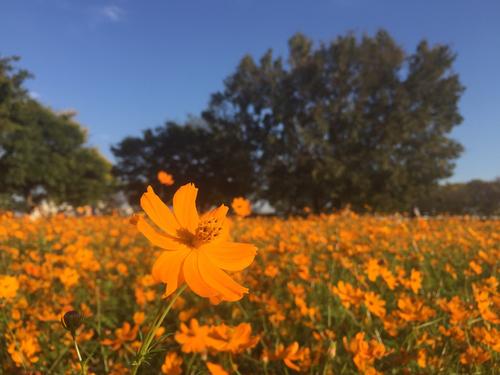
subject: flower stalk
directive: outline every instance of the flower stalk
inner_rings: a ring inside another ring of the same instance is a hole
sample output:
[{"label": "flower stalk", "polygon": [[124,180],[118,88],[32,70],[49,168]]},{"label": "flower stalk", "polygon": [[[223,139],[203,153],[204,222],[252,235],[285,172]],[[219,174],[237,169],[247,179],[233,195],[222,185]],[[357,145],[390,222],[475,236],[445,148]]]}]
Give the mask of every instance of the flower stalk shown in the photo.
[{"label": "flower stalk", "polygon": [[77,354],[80,365],[80,373],[83,375],[87,375],[87,366],[85,362],[83,360],[76,340],[76,335],[72,335],[73,339],[74,346]]},{"label": "flower stalk", "polygon": [[80,369],[81,369],[80,373],[83,375],[87,375],[87,366],[85,362],[82,358],[76,339],[77,335],[77,330],[81,325],[83,321],[83,316],[77,311],[72,310],[65,313],[61,318],[61,323],[64,329],[68,330],[71,334],[73,343],[77,354],[80,365]]},{"label": "flower stalk", "polygon": [[177,299],[182,293],[188,285],[184,284],[177,290],[169,304],[165,308],[164,310],[160,310],[158,314],[155,318],[152,326],[148,332],[145,338],[142,342],[141,346],[132,365],[132,375],[135,375],[149,353],[153,341],[156,333],[158,329],[162,324]]}]

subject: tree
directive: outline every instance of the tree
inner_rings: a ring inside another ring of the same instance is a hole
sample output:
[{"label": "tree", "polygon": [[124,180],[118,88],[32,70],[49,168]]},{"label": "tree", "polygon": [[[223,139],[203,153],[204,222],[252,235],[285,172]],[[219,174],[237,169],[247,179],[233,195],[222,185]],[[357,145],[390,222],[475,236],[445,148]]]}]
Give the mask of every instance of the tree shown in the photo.
[{"label": "tree", "polygon": [[23,87],[24,79],[29,76],[27,72],[16,70],[12,64],[17,59],[5,58],[0,60],[0,178],[1,182],[0,193],[11,201],[14,196],[21,197],[25,206],[28,210],[44,198],[59,203],[65,202],[74,205],[93,204],[103,197],[111,181],[111,166],[96,150],[85,146],[87,137],[84,129],[73,119],[71,114],[58,114],[29,97]]},{"label": "tree", "polygon": [[205,208],[216,202],[224,202],[229,203],[232,198],[241,195],[249,195],[252,191],[252,170],[248,154],[244,149],[239,148],[239,143],[228,137],[221,137],[197,119],[192,118],[185,124],[181,125],[174,122],[167,122],[164,126],[145,130],[141,137],[127,137],[111,149],[117,161],[114,172],[132,204],[138,204],[141,194],[145,191],[147,186],[152,185],[158,193],[164,190],[157,180],[157,172],[164,170],[173,175],[177,186],[190,182],[195,182],[200,189],[198,204]]},{"label": "tree", "polygon": [[433,214],[445,214],[462,215],[466,214],[491,216],[492,215],[500,215],[500,177],[495,180],[491,181],[473,180],[466,183],[450,183],[438,186],[429,194],[419,200],[418,206],[424,213]]},{"label": "tree", "polygon": [[452,67],[455,56],[446,45],[429,46],[425,40],[421,42],[414,53],[408,54],[384,31],[379,31],[374,37],[364,36],[358,40],[352,33],[314,48],[312,41],[300,33],[290,38],[288,59],[274,58],[270,50],[256,63],[250,55],[243,58],[234,73],[225,80],[223,90],[212,95],[210,105],[203,115],[213,131],[221,137],[232,137],[247,146],[255,177],[259,177],[258,197],[269,201],[279,211],[296,212],[307,206],[318,212],[349,205],[361,209],[367,204],[378,210],[408,209],[442,179],[451,176],[454,166],[453,161],[462,151],[461,145],[449,138],[450,131],[462,121],[457,106],[463,88]]}]

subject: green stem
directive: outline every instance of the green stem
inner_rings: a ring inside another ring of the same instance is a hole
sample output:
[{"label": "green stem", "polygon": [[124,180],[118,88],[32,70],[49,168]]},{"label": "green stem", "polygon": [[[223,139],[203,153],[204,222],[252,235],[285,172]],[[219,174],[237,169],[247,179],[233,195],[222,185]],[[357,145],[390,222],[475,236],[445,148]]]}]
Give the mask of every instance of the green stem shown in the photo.
[{"label": "green stem", "polygon": [[146,356],[149,352],[150,347],[153,341],[158,328],[161,326],[164,320],[171,309],[176,300],[182,293],[186,289],[187,285],[185,284],[177,290],[177,291],[170,302],[162,312],[160,309],[159,313],[155,319],[153,325],[148,332],[147,336],[143,341],[134,361],[132,365],[132,375],[136,375],[139,368],[144,361]]},{"label": "green stem", "polygon": [[67,348],[66,346],[61,352],[57,358],[51,366],[47,371],[47,374],[51,374],[54,370],[57,367],[64,356],[69,350],[68,346]]},{"label": "green stem", "polygon": [[241,303],[239,302],[241,301],[238,301],[236,302],[238,306],[243,313],[245,317],[245,319],[249,319],[249,315],[243,307]]},{"label": "green stem", "polygon": [[105,372],[106,374],[110,371],[109,370],[107,362],[107,356],[104,347],[101,342],[101,330],[102,326],[101,319],[101,307],[100,286],[100,281],[98,278],[96,285],[96,293],[97,315],[97,331],[99,339],[99,344],[102,358]]},{"label": "green stem", "polygon": [[76,338],[73,338],[74,345],[77,353],[78,359],[80,363],[82,362],[82,358],[76,341]]},{"label": "green stem", "polygon": [[81,372],[82,375],[86,375],[87,373],[87,367],[83,360],[79,350],[79,348],[77,344],[76,338],[77,337],[73,336],[73,341],[75,349],[77,353],[78,359],[80,364]]},{"label": "green stem", "polygon": [[236,365],[234,363],[232,359],[232,355],[229,351],[228,355],[231,368],[231,370],[235,372],[237,375],[241,375],[241,374],[238,370]]},{"label": "green stem", "polygon": [[196,357],[196,353],[193,353],[188,363],[187,368],[187,374],[189,375],[190,373],[190,371]]}]

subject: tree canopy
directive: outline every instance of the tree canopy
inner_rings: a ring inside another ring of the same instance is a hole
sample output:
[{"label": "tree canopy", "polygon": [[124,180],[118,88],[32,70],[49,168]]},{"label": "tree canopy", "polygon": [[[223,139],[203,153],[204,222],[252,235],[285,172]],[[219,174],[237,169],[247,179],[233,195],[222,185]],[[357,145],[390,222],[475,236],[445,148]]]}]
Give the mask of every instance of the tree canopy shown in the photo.
[{"label": "tree canopy", "polygon": [[485,215],[489,216],[493,215],[500,216],[500,177],[495,180],[491,181],[473,180],[466,183],[450,183],[439,186],[432,190],[430,194],[420,199],[418,206],[424,214],[445,214],[462,215],[466,214],[473,215]]},{"label": "tree canopy", "polygon": [[317,212],[349,205],[359,208],[368,205],[379,210],[407,209],[441,180],[452,175],[454,164],[463,147],[449,137],[450,131],[462,121],[457,106],[463,88],[452,67],[455,57],[448,47],[441,45],[431,46],[425,41],[420,42],[414,53],[408,54],[384,31],[379,31],[374,37],[364,36],[360,39],[350,34],[316,46],[304,35],[296,34],[289,41],[289,51],[287,61],[269,51],[257,62],[250,56],[244,57],[233,74],[225,80],[223,90],[212,95],[210,106],[203,116],[219,134],[237,132],[244,143],[250,146],[255,171],[261,178],[260,196],[281,211],[293,212],[307,206]]},{"label": "tree canopy", "polygon": [[252,193],[252,169],[248,150],[239,148],[239,143],[231,141],[210,130],[205,122],[193,118],[184,124],[178,124],[174,122],[168,122],[162,127],[145,130],[141,137],[127,137],[112,149],[117,161],[114,169],[123,185],[124,190],[129,198],[130,202],[138,202],[147,185],[151,184],[159,191],[163,189],[157,180],[157,173],[163,169],[174,175],[176,185],[195,181],[200,190],[199,204],[206,207],[214,202],[224,201],[228,202],[232,198],[239,195],[248,195]]},{"label": "tree canopy", "polygon": [[447,45],[434,45],[422,40],[413,52],[408,52],[398,45],[386,31],[381,30],[373,36],[348,34],[326,43],[317,44],[301,33],[290,38],[287,58],[275,57],[270,49],[257,61],[251,56],[244,56],[233,73],[225,79],[223,89],[213,94],[208,107],[201,115],[205,123],[203,128],[169,123],[163,128],[144,131],[142,138],[127,138],[113,149],[118,162],[115,171],[136,198],[158,170],[164,168],[186,180],[199,181],[212,197],[221,196],[227,199],[231,196],[253,192],[253,198],[267,201],[279,212],[289,213],[300,212],[307,207],[318,213],[349,205],[359,210],[367,206],[379,211],[407,210],[436,187],[439,181],[452,175],[455,160],[462,151],[462,146],[448,136],[453,128],[462,122],[457,104],[464,89],[452,68],[455,56]]},{"label": "tree canopy", "polygon": [[0,193],[11,201],[14,196],[21,198],[24,206],[28,209],[41,200],[46,199],[59,203],[65,202],[73,205],[94,204],[105,195],[111,182],[111,165],[96,149],[84,146],[87,140],[86,131],[74,120],[72,114],[64,113],[58,114],[28,96],[23,84],[24,80],[30,76],[25,70],[19,70],[13,67],[18,58],[1,58],[0,63],[0,181]]}]

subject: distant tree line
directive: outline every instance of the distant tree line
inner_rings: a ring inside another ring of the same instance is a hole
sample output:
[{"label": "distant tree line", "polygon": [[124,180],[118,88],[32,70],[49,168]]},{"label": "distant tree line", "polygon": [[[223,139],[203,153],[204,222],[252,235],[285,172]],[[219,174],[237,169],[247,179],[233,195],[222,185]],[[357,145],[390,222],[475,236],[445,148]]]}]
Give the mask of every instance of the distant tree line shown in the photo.
[{"label": "distant tree line", "polygon": [[231,139],[225,134],[221,134],[212,130],[203,120],[192,118],[184,124],[178,124],[174,122],[168,122],[162,127],[145,130],[141,137],[127,137],[116,146],[111,148],[117,162],[114,167],[114,171],[123,185],[126,194],[132,204],[137,203],[146,186],[150,184],[160,191],[167,188],[160,185],[157,179],[158,171],[165,170],[174,175],[176,186],[190,182],[195,182],[200,191],[198,202],[201,206],[207,207],[215,202],[228,201],[237,196],[253,196],[253,189],[255,185],[253,170],[248,147],[237,140]]},{"label": "distant tree line", "polygon": [[257,62],[250,56],[243,57],[233,73],[225,79],[223,89],[213,94],[208,107],[198,119],[190,119],[185,124],[167,123],[162,127],[147,130],[140,136],[128,137],[112,148],[117,161],[114,171],[132,202],[136,202],[145,185],[153,180],[158,169],[166,169],[175,176],[178,182],[195,181],[202,187],[203,201],[229,200],[237,194],[268,202],[280,213],[299,213],[307,207],[314,212],[325,212],[348,205],[362,211],[367,205],[378,211],[408,210],[434,189],[440,180],[452,175],[455,159],[461,154],[462,146],[449,137],[450,131],[462,121],[457,105],[464,88],[452,68],[455,56],[446,45],[431,46],[425,41],[420,42],[414,52],[408,54],[383,30],[374,35],[358,38],[351,33],[329,42],[316,45],[304,35],[296,34],[289,41],[288,58],[275,57],[270,49]]},{"label": "distant tree line", "polygon": [[111,165],[96,149],[85,146],[87,136],[85,130],[75,121],[71,113],[56,113],[29,96],[23,84],[25,80],[31,76],[27,71],[16,69],[14,65],[18,58],[14,57],[0,58],[0,206],[12,209],[29,210],[45,199],[58,203],[66,203],[76,206],[87,204],[94,204],[108,192],[112,182]]},{"label": "distant tree line", "polygon": [[474,215],[500,216],[500,177],[495,180],[491,181],[473,180],[466,183],[452,183],[439,186],[432,190],[428,196],[422,198],[417,204],[422,213],[429,214]]},{"label": "distant tree line", "polygon": [[[498,214],[499,182],[472,181],[466,184],[438,184],[452,175],[455,161],[463,147],[449,136],[453,128],[462,122],[457,103],[464,89],[452,68],[455,56],[448,46],[420,42],[412,53],[406,52],[383,30],[372,36],[343,35],[327,43],[316,44],[300,33],[290,38],[287,58],[275,57],[270,49],[257,61],[250,56],[244,56],[233,73],[226,78],[222,90],[213,94],[206,109],[197,117],[189,117],[184,123],[168,122],[160,127],[144,130],[140,136],[128,136],[111,148],[117,162],[113,167],[93,148],[86,146],[86,133],[70,113],[56,113],[28,95],[23,83],[31,74],[15,67],[16,58],[0,58],[0,207],[30,209],[44,199],[77,206],[110,199],[110,193],[122,190],[132,205],[136,205],[148,184],[152,184],[160,193],[172,193],[177,186],[193,180],[200,188],[199,203],[206,208],[215,202],[230,202],[235,196],[244,196],[254,201],[267,202],[279,213],[327,212],[348,206],[360,212],[367,209],[379,212],[408,211],[417,205],[423,213],[480,214]],[[157,173],[163,169],[174,176],[175,186],[161,186],[157,180]]]}]

